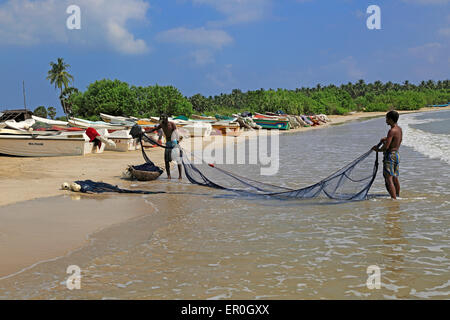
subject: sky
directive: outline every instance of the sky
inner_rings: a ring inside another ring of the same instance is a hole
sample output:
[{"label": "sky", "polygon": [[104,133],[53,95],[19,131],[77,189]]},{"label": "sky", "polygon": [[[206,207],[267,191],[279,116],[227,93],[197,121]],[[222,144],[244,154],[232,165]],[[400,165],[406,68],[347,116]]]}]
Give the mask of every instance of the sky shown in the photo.
[{"label": "sky", "polygon": [[[293,88],[353,82],[362,79],[369,83],[377,80],[394,82],[450,79],[450,0],[203,0],[0,0],[0,110],[23,107],[22,81],[25,81],[27,107],[33,110],[38,106],[55,106],[59,111],[58,92],[46,78],[51,62],[61,57],[70,65],[69,71],[75,78],[74,86],[83,91],[94,81],[104,79],[118,79],[137,86],[170,85],[177,87],[185,97],[200,93],[206,96],[227,93],[236,88],[243,90]],[[367,12],[369,5],[377,5],[380,9],[381,29],[369,29],[366,24],[374,12]],[[74,11],[66,12],[71,4],[80,7],[80,18],[72,19]],[[80,22],[80,29],[68,29],[67,20],[73,23]]]}]

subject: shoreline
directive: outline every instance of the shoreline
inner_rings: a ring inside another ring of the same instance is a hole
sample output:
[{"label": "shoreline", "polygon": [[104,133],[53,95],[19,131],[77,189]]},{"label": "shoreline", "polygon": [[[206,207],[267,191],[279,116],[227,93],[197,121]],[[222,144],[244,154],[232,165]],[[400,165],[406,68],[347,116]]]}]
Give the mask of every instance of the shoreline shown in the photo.
[{"label": "shoreline", "polygon": [[[0,256],[6,257],[7,264],[0,271],[0,280],[7,279],[27,271],[39,264],[58,259],[87,245],[96,233],[155,212],[141,213],[142,209],[127,210],[128,197],[105,197],[111,200],[96,204],[96,201],[101,200],[103,195],[90,195],[74,193],[58,189],[62,183],[88,179],[105,182],[127,188],[136,182],[122,179],[121,174],[128,164],[141,164],[143,161],[140,149],[135,151],[124,153],[109,151],[105,153],[74,157],[40,158],[24,158],[2,157],[2,165],[0,169],[0,213],[0,236],[7,238],[0,248]],[[373,113],[359,113],[343,116],[328,116],[333,121],[322,126],[297,128],[289,131],[280,131],[280,134],[288,134],[324,128],[356,121],[360,121],[385,116],[383,111]],[[164,150],[160,148],[152,148],[146,150],[156,165],[163,167]],[[34,212],[33,205],[37,203],[41,205],[47,199],[52,200],[52,210]],[[82,198],[87,200],[69,208],[64,206],[68,202],[68,196],[74,200]],[[254,137],[259,135],[259,131],[248,131],[241,134],[241,137]],[[414,111],[405,111],[400,114],[435,111],[436,107]],[[195,148],[201,138],[195,138],[184,144]],[[173,182],[176,183],[177,172],[174,167]],[[101,210],[91,209],[97,206],[102,206]],[[437,109],[450,111],[450,107]],[[214,138],[207,143],[215,142]],[[14,210],[8,209],[14,206]]]},{"label": "shoreline", "polygon": [[[21,202],[63,195],[67,195],[67,191],[59,190],[62,182],[72,182],[78,180],[87,180],[102,181],[127,188],[134,182],[122,179],[121,175],[126,169],[129,164],[137,165],[143,163],[142,155],[140,150],[123,153],[112,151],[106,151],[101,154],[89,154],[84,156],[39,158],[25,158],[1,156],[0,175],[0,208]],[[328,116],[332,122],[317,127],[303,127],[286,131],[280,131],[280,134],[289,134],[325,128],[355,121],[361,121],[384,116],[386,112],[360,112],[344,116],[334,115]],[[160,148],[153,148],[145,150],[156,164],[164,169],[164,151]],[[424,108],[412,111],[399,111],[400,114],[416,113],[433,111],[450,110],[450,106],[442,108]],[[246,131],[240,137],[259,135],[258,131]],[[196,143],[195,138],[189,140],[191,145]]]}]

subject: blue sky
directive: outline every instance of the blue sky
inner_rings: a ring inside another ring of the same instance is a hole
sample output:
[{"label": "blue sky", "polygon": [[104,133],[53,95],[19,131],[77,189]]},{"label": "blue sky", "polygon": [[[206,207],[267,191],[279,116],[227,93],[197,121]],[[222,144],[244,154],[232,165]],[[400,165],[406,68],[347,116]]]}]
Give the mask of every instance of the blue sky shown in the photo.
[{"label": "blue sky", "polygon": [[[71,67],[69,71],[75,78],[75,86],[84,91],[90,83],[104,78],[119,79],[135,85],[174,85],[187,97],[199,92],[206,96],[229,92],[236,87],[245,91],[262,88],[293,88],[323,84],[340,84],[361,79],[370,82],[377,80],[394,82],[448,79],[450,72],[450,0],[391,0],[387,1],[341,0],[90,0],[0,0],[0,109],[23,107],[22,80],[26,82],[27,104],[31,110],[40,105],[60,107],[55,90],[46,79],[49,63],[62,56]],[[67,7],[74,4],[81,8],[81,30],[67,30]],[[369,5],[378,5],[381,9],[381,30],[369,30],[365,24],[369,16],[366,12]]]}]

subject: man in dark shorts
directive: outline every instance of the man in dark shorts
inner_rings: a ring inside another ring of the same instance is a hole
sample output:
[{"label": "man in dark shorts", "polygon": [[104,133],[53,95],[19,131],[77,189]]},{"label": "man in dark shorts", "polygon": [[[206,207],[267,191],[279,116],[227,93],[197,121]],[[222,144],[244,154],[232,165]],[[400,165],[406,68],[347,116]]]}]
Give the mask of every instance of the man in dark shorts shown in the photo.
[{"label": "man in dark shorts", "polygon": [[172,156],[180,152],[178,145],[182,137],[178,139],[177,128],[175,123],[168,121],[168,116],[164,113],[160,118],[160,124],[151,130],[150,129],[149,133],[162,129],[166,138],[166,146],[168,147],[165,151],[164,160],[165,158],[165,165],[167,173],[168,179],[171,179],[170,166],[170,162],[173,160],[177,162],[179,177],[178,179],[181,180],[182,178],[182,166],[180,156]]},{"label": "man in dark shorts", "polygon": [[374,146],[372,150],[384,153],[383,162],[383,173],[385,180],[386,188],[392,199],[396,199],[400,195],[399,170],[400,157],[399,156],[399,149],[402,142],[402,130],[397,123],[399,116],[398,112],[394,111],[389,111],[386,116],[386,122],[391,128],[388,133],[387,137],[381,139],[382,147]]}]

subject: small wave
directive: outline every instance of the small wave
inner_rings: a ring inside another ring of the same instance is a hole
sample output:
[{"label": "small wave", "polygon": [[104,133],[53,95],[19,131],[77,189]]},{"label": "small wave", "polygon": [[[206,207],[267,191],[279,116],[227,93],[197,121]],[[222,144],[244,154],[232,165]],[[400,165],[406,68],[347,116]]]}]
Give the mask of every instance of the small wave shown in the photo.
[{"label": "small wave", "polygon": [[420,124],[440,121],[437,119],[417,119],[417,116],[410,115],[403,118],[400,124],[403,129],[403,144],[428,157],[434,159],[438,159],[450,164],[450,134],[434,134],[418,129],[410,127],[414,124]]}]

